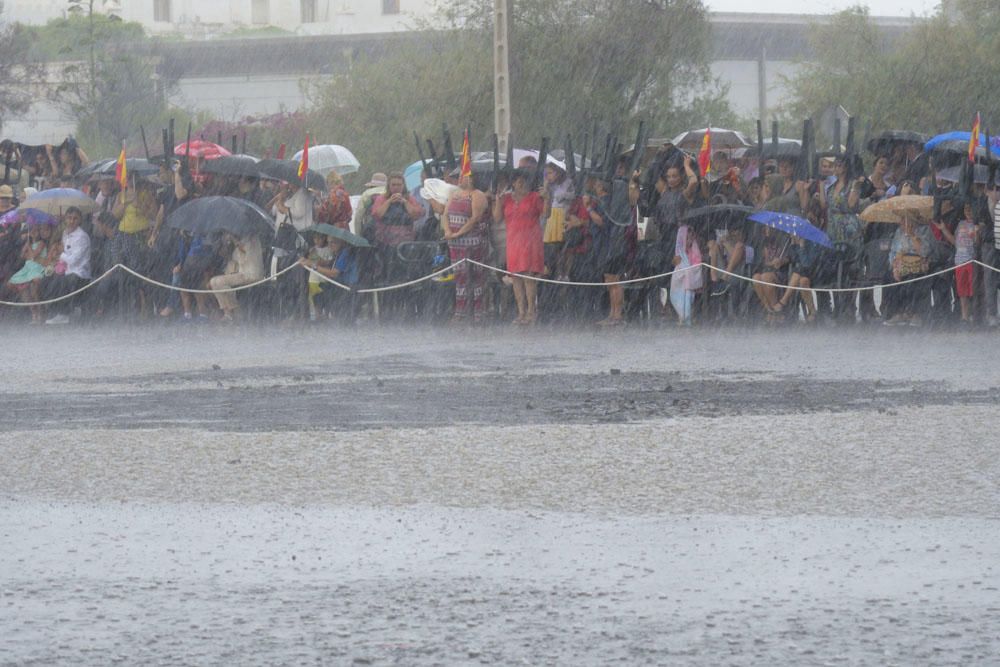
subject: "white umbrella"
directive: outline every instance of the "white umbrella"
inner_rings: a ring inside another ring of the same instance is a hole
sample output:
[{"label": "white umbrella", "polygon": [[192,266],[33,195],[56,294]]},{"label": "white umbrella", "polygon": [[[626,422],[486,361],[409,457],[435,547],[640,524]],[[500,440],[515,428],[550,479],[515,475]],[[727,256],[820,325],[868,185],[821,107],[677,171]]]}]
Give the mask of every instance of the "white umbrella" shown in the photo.
[{"label": "white umbrella", "polygon": [[[338,145],[317,145],[309,148],[309,168],[325,176],[335,170],[339,175],[344,175],[357,172],[360,167],[360,163],[351,151],[345,147]],[[292,159],[296,161],[301,160],[303,151],[299,150]]]},{"label": "white umbrella", "polygon": [[[745,148],[753,145],[743,134],[737,131],[730,129],[710,127],[712,150]],[[676,147],[687,150],[697,150],[701,148],[705,133],[705,128],[687,131],[674,138],[672,142]]]}]

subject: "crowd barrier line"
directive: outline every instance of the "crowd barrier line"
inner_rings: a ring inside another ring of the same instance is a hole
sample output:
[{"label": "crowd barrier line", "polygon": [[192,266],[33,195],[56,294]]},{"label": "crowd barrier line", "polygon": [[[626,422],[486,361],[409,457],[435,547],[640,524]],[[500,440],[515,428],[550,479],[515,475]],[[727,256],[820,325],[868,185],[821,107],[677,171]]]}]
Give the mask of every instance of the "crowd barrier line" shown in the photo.
[{"label": "crowd barrier line", "polygon": [[0,301],[0,306],[29,307],[51,305],[74,297],[97,285],[115,271],[121,269],[141,280],[164,289],[193,294],[212,294],[239,292],[273,281],[282,275],[300,266],[323,281],[346,291],[354,291],[359,294],[374,294],[406,288],[433,279],[454,269],[467,262],[497,273],[555,285],[578,287],[607,287],[617,285],[627,285],[659,280],[696,268],[706,268],[749,283],[813,293],[852,293],[897,287],[929,279],[952,272],[963,266],[973,264],[1000,274],[999,269],[977,260],[972,260],[928,274],[895,282],[869,286],[842,288],[794,287],[785,284],[763,281],[715,267],[707,263],[702,263],[651,276],[608,282],[587,282],[559,281],[510,271],[474,260],[463,258],[457,262],[427,275],[406,282],[388,286],[355,290],[326,276],[310,267],[295,263],[273,274],[247,284],[221,289],[195,289],[169,285],[144,275],[122,264],[117,264],[83,286],[63,296],[36,302],[18,302]]}]

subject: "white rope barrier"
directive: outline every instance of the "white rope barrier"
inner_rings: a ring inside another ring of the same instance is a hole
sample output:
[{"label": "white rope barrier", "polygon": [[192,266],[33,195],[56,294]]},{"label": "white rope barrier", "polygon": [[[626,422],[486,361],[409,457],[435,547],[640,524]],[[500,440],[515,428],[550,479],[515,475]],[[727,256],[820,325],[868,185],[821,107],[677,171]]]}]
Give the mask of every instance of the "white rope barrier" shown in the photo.
[{"label": "white rope barrier", "polygon": [[708,265],[699,264],[675,269],[669,272],[655,275],[631,279],[609,282],[584,282],[562,281],[543,278],[521,273],[512,272],[473,260],[463,260],[495,272],[511,276],[539,282],[564,286],[605,287],[616,285],[625,285],[657,280],[693,269]]},{"label": "white rope barrier", "polygon": [[23,307],[33,307],[49,305],[66,300],[86,291],[97,284],[108,276],[121,265],[116,265],[110,268],[97,278],[68,294],[58,297],[46,300],[35,302],[16,302],[0,301],[0,306]]},{"label": "white rope barrier", "polygon": [[963,266],[974,264],[999,274],[999,269],[977,260],[970,260],[960,265],[948,267],[933,273],[895,282],[875,285],[843,288],[802,287],[759,280],[704,263],[676,269],[661,274],[611,282],[579,282],[554,280],[510,271],[474,260],[464,258],[446,267],[416,279],[393,285],[355,290],[305,265],[294,263],[275,273],[253,282],[234,287],[218,289],[200,289],[186,288],[167,284],[144,275],[122,264],[115,265],[85,285],[63,296],[35,302],[20,302],[0,301],[0,306],[21,307],[46,306],[72,298],[94,287],[116,270],[121,269],[143,281],[167,290],[195,294],[214,294],[244,291],[272,281],[297,267],[301,267],[321,280],[346,291],[354,291],[360,294],[376,294],[406,288],[435,278],[453,270],[467,262],[497,273],[555,285],[579,287],[604,287],[635,284],[659,280],[693,269],[706,268],[745,282],[803,292],[822,293],[852,293],[897,287],[929,279],[952,272]]}]

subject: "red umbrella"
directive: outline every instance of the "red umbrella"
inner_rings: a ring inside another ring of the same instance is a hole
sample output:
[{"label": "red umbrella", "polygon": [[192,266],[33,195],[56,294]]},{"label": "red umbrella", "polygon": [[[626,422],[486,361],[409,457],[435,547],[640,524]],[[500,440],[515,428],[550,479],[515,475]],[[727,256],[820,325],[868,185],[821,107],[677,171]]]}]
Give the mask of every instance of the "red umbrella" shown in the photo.
[{"label": "red umbrella", "polygon": [[[214,143],[202,140],[192,140],[190,143],[190,157],[208,160],[215,159],[231,155],[230,151]],[[174,148],[174,154],[177,156],[184,156],[188,154],[188,143],[181,143]]]}]

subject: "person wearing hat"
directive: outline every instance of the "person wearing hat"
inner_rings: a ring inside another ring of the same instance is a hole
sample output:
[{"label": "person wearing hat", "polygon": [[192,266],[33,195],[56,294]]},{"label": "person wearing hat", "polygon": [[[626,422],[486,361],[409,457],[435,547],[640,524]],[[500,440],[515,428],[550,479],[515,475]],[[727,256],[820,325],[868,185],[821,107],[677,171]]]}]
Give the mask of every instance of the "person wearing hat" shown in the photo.
[{"label": "person wearing hat", "polygon": [[388,179],[385,173],[381,172],[375,172],[366,184],[354,213],[351,225],[351,231],[359,235],[364,235],[366,227],[371,227],[371,212],[372,204],[376,196],[384,192],[387,185]]},{"label": "person wearing hat", "polygon": [[0,185],[0,215],[9,211],[15,208],[13,201],[14,199],[14,192],[11,186],[7,184]]}]

